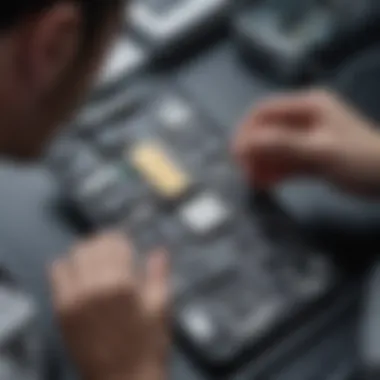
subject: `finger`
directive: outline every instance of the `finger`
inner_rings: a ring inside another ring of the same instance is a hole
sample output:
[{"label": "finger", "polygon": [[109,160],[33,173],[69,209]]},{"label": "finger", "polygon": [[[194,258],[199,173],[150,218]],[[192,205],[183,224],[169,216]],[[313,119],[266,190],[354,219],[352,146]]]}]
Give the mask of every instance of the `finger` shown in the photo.
[{"label": "finger", "polygon": [[293,119],[306,120],[319,114],[322,108],[329,104],[331,96],[323,91],[314,91],[312,92],[303,92],[285,95],[269,99],[258,105],[251,116],[251,122],[258,124],[263,123],[272,123],[281,120],[283,121]]},{"label": "finger", "polygon": [[307,160],[313,158],[315,150],[313,146],[313,134],[308,131],[302,131],[283,128],[282,126],[271,126],[251,134],[246,140],[242,148],[242,155],[246,157],[265,156],[271,160],[277,160],[286,157],[291,157],[300,160]]},{"label": "finger", "polygon": [[239,124],[237,128],[236,134],[232,142],[232,153],[235,158],[239,159],[241,154],[242,146],[243,148],[247,138],[255,126],[254,120],[254,116],[252,115],[256,112],[251,110],[243,119]]},{"label": "finger", "polygon": [[276,97],[269,99],[258,105],[245,117],[238,130],[237,136],[233,142],[232,152],[236,158],[240,159],[243,150],[246,145],[251,133],[258,129],[266,128],[269,124],[281,124],[284,128],[307,127],[311,123],[318,113],[320,106],[322,95],[317,95],[314,93],[308,93],[304,93],[290,94]]},{"label": "finger", "polygon": [[246,147],[242,156],[242,165],[249,178],[256,186],[265,186],[272,185],[291,176],[303,174],[305,172],[313,172],[321,160],[323,152],[319,147],[318,140],[315,135],[309,133],[292,130],[285,130],[280,127],[271,127],[261,131],[258,131],[250,136],[250,139],[246,141]]},{"label": "finger", "polygon": [[75,296],[76,288],[76,281],[71,270],[66,261],[62,260],[56,260],[52,265],[49,271],[49,274],[52,292],[52,297],[53,303],[58,312],[65,309],[69,308]]},{"label": "finger", "polygon": [[133,247],[125,235],[114,232],[101,235],[92,242],[92,247],[88,246],[89,258],[95,262],[98,270],[104,272],[109,270],[112,271],[120,271],[122,272],[129,271],[133,272]]},{"label": "finger", "polygon": [[170,292],[169,287],[169,269],[168,256],[167,252],[163,250],[158,250],[160,251],[153,252],[148,259],[146,269],[145,292],[145,297],[144,302],[149,312],[156,316],[166,316],[166,314],[169,302],[169,296]]},{"label": "finger", "polygon": [[99,236],[91,241],[78,248],[73,255],[72,265],[80,280],[85,288],[90,288],[114,281],[123,281],[127,279],[132,282],[134,276],[133,261],[133,249],[124,236],[116,233],[108,233]]}]

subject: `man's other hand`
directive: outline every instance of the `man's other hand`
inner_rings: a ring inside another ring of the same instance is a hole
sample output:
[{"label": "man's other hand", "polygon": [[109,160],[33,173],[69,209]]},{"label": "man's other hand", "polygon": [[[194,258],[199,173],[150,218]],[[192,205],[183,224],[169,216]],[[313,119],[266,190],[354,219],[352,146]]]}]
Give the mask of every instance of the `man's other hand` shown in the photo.
[{"label": "man's other hand", "polygon": [[162,380],[166,378],[166,359],[169,343],[168,320],[168,267],[166,254],[162,252],[155,252],[151,254],[144,269],[138,272],[133,263],[133,248],[122,235],[110,233],[96,238],[77,247],[69,256],[54,264],[51,271],[51,277],[54,302],[64,340],[82,378],[86,380]]},{"label": "man's other hand", "polygon": [[312,92],[285,95],[270,99],[257,107],[246,119],[240,129],[234,144],[234,152],[247,175],[257,188],[268,188],[286,179],[304,175],[314,175],[322,177],[345,189],[361,193],[375,193],[380,191],[380,136],[371,123],[331,93],[323,91],[310,91]]}]

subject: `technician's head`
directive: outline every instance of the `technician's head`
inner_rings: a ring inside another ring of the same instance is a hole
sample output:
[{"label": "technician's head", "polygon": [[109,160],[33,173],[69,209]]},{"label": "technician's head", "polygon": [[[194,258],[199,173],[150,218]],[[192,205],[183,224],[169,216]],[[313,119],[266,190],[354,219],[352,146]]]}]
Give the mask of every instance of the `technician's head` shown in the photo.
[{"label": "technician's head", "polygon": [[23,158],[33,157],[39,154],[42,148],[59,126],[69,117],[84,98],[94,79],[96,72],[122,21],[124,0],[0,0],[0,154]]}]

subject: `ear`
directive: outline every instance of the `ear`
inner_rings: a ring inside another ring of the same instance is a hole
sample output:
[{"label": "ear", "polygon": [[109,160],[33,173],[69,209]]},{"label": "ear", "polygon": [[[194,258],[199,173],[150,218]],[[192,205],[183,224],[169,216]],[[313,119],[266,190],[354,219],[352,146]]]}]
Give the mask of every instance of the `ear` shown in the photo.
[{"label": "ear", "polygon": [[21,42],[18,46],[23,50],[18,53],[20,60],[20,67],[22,67],[22,74],[29,90],[32,90],[35,95],[44,93],[61,80],[63,72],[72,64],[78,53],[81,40],[82,28],[82,19],[79,7],[74,2],[62,1],[58,1],[46,11],[29,20],[21,32]]}]

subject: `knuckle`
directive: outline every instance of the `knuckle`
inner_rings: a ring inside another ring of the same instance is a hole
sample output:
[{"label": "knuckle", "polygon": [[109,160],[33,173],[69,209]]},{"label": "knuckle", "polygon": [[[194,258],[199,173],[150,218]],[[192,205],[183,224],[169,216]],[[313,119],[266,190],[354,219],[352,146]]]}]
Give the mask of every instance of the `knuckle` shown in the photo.
[{"label": "knuckle", "polygon": [[89,242],[87,241],[84,241],[77,243],[73,248],[70,253],[71,256],[83,256],[90,250],[91,246]]},{"label": "knuckle", "polygon": [[98,243],[105,248],[105,251],[110,253],[111,255],[116,256],[121,252],[126,254],[130,254],[132,250],[132,245],[127,237],[123,233],[117,232],[110,232],[105,234],[100,237]]},{"label": "knuckle", "polygon": [[165,299],[161,299],[153,302],[152,306],[150,309],[150,316],[153,320],[162,322],[166,321],[169,317],[170,315],[168,301]]},{"label": "knuckle", "polygon": [[316,90],[312,95],[312,97],[316,105],[323,107],[328,106],[333,100],[331,93],[326,90],[322,89],[318,89],[320,90]]},{"label": "knuckle", "polygon": [[250,122],[255,119],[260,115],[261,111],[266,109],[270,107],[273,104],[281,101],[286,98],[285,94],[278,94],[280,95],[271,96],[267,96],[264,98],[258,101],[256,105],[253,109],[248,115],[247,118],[247,122]]},{"label": "knuckle", "polygon": [[90,293],[90,297],[94,300],[123,299],[128,300],[133,298],[135,294],[135,288],[131,280],[113,281],[112,279],[111,281],[107,281],[92,289]]},{"label": "knuckle", "polygon": [[107,231],[109,232],[105,232],[98,234],[97,234],[87,239],[77,243],[72,251],[73,252],[80,252],[87,251],[97,246],[114,242],[122,241],[123,235],[120,233],[112,231],[113,232],[111,232]]},{"label": "knuckle", "polygon": [[98,288],[94,288],[86,290],[69,300],[56,306],[55,308],[58,315],[61,319],[68,319],[83,315],[87,312],[92,312],[96,309],[100,313],[104,307],[108,307],[111,305],[118,305],[122,302],[130,302],[132,293],[120,288],[105,288],[107,287]]},{"label": "knuckle", "polygon": [[68,299],[55,305],[55,309],[58,315],[62,318],[67,318],[80,314],[85,304],[83,301],[83,297],[77,296]]},{"label": "knuckle", "polygon": [[321,156],[326,158],[327,159],[331,158],[331,154],[335,152],[337,147],[337,141],[339,141],[339,139],[337,140],[333,134],[323,134],[323,136],[319,136],[318,140],[317,138],[315,144],[317,149],[318,149],[321,154]]},{"label": "knuckle", "polygon": [[156,310],[156,319],[160,320],[161,321],[165,321],[169,318],[170,312],[169,314],[169,309],[166,304],[167,303],[162,303]]},{"label": "knuckle", "polygon": [[135,291],[135,288],[131,280],[122,280],[124,281],[120,281],[116,282],[109,287],[109,292],[117,296],[132,297]]}]

